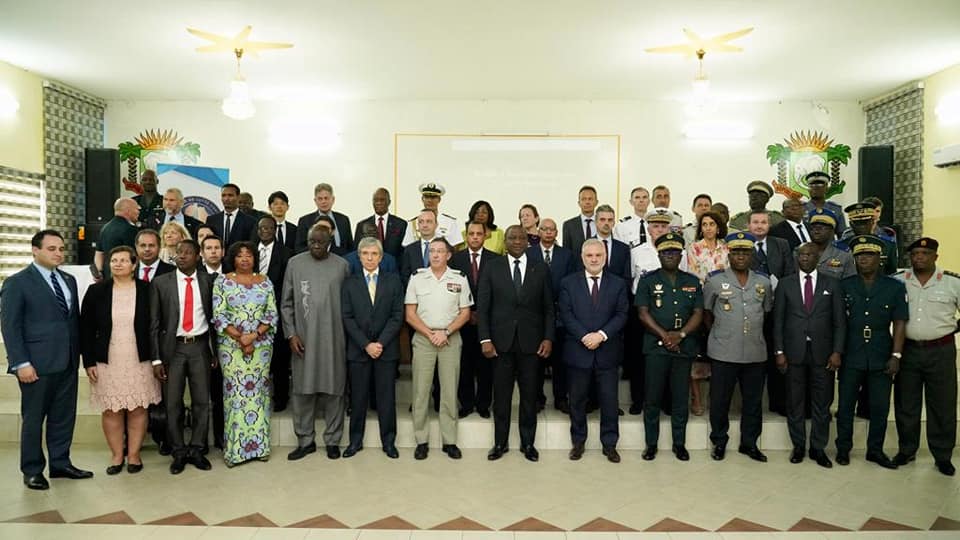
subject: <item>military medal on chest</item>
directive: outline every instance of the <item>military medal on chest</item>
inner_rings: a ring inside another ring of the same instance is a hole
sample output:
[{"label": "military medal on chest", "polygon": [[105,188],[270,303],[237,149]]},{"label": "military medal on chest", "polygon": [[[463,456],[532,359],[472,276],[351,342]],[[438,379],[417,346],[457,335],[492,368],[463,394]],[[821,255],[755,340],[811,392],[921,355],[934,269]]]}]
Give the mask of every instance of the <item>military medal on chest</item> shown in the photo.
[{"label": "military medal on chest", "polygon": [[662,301],[663,289],[663,284],[657,283],[654,288],[654,293],[655,297],[654,301],[656,308],[661,308],[663,303]]}]

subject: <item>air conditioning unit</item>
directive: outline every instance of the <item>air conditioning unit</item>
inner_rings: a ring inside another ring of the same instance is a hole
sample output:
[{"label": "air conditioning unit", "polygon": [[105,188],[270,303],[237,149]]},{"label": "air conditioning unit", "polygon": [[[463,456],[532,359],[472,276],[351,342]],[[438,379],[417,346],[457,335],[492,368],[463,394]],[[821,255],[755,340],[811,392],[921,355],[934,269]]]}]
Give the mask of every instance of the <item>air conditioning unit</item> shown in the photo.
[{"label": "air conditioning unit", "polygon": [[941,168],[960,166],[960,144],[953,144],[934,149],[932,156],[933,163],[936,167]]}]

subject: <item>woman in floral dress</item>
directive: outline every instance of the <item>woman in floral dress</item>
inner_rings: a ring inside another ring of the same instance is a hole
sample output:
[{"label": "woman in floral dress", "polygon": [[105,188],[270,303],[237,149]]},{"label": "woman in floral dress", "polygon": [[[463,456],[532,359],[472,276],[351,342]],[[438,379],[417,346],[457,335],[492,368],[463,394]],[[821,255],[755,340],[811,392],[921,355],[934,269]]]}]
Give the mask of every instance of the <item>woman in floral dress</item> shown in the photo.
[{"label": "woman in floral dress", "polygon": [[[723,239],[727,233],[726,221],[717,213],[710,211],[701,215],[697,224],[696,241],[687,246],[687,257],[688,271],[698,277],[702,284],[710,273],[716,270],[721,270],[727,268],[729,251]],[[698,355],[697,361],[693,363],[691,370],[691,391],[692,399],[691,412],[698,417],[704,413],[704,406],[701,398],[700,381],[710,377],[710,363],[704,355]],[[701,350],[705,353],[705,342],[706,332],[702,332],[703,337]]]},{"label": "woman in floral dress", "polygon": [[257,252],[250,242],[238,242],[230,246],[227,259],[233,263],[234,272],[221,275],[215,281],[213,295],[213,324],[218,334],[219,360],[223,375],[224,405],[224,460],[228,467],[254,459],[266,461],[270,454],[270,388],[269,377],[273,340],[278,318],[273,286],[268,277],[253,273],[258,267]]}]

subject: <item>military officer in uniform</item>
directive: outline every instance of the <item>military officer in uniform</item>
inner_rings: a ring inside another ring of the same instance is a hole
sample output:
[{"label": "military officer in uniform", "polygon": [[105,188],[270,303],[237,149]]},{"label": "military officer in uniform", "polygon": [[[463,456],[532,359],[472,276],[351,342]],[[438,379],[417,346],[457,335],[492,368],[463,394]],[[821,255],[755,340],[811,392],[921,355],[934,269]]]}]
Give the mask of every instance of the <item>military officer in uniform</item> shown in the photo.
[{"label": "military officer in uniform", "polygon": [[775,192],[769,183],[760,180],[749,182],[747,188],[749,210],[737,213],[730,221],[728,229],[744,231],[748,230],[751,213],[757,211],[766,211],[769,217],[769,226],[772,228],[784,220],[784,216],[781,212],[774,210],[769,210],[765,207]]},{"label": "military officer in uniform", "polygon": [[[850,223],[850,228],[843,233],[842,240],[849,242],[850,238],[860,235],[874,235],[876,218],[876,206],[870,202],[864,201],[847,206],[844,210]],[[886,275],[892,275],[897,272],[898,260],[897,245],[893,242],[884,239],[884,247],[881,253],[881,271]]]},{"label": "military officer in uniform", "polygon": [[711,272],[704,285],[705,322],[709,330],[707,352],[712,361],[711,401],[710,408],[711,440],[714,446],[711,456],[714,460],[724,460],[728,436],[730,403],[734,388],[739,381],[743,401],[741,421],[741,438],[738,451],[757,461],[766,462],[767,458],[757,446],[762,428],[762,398],[767,352],[763,331],[765,317],[772,310],[774,295],[770,280],[766,275],[750,270],[754,250],[755,238],[749,233],[737,232],[728,235],[725,240],[730,251],[728,269]]},{"label": "military officer in uniform", "polygon": [[898,371],[904,343],[906,322],[909,316],[905,285],[901,282],[880,272],[880,255],[885,242],[872,234],[853,237],[851,245],[859,275],[844,279],[841,283],[848,319],[846,348],[840,373],[839,398],[837,417],[837,463],[844,466],[850,463],[849,455],[852,445],[854,409],[860,385],[867,384],[869,396],[869,424],[866,459],[886,468],[894,469],[898,466],[884,454],[883,449],[893,379]]},{"label": "military officer in uniform", "polygon": [[803,178],[808,185],[810,200],[804,203],[804,211],[809,216],[812,211],[821,209],[831,211],[836,218],[836,225],[834,234],[838,237],[842,231],[847,227],[843,215],[843,209],[840,205],[825,198],[827,186],[830,179],[829,175],[822,171],[812,171]]},{"label": "military officer in uniform", "polygon": [[[437,214],[437,223],[436,236],[446,238],[452,247],[463,243],[460,226],[457,218],[439,211],[439,206],[442,197],[445,193],[445,188],[438,183],[430,182],[421,184],[419,186],[423,208],[434,210]],[[405,234],[402,243],[404,247],[421,239],[417,226],[417,216],[408,220]]]},{"label": "military officer in uniform", "polygon": [[835,239],[835,235],[837,223],[837,215],[829,209],[814,209],[808,213],[808,227],[811,236],[811,240],[820,250],[819,260],[817,266],[818,272],[832,277],[839,280],[856,275],[856,268],[851,254],[840,246]]},{"label": "military officer in uniform", "polygon": [[637,187],[632,190],[630,202],[634,209],[634,214],[625,216],[621,218],[613,230],[613,238],[626,244],[631,250],[635,247],[648,241],[648,234],[646,224],[647,209],[649,205],[649,195],[645,187]]},{"label": "military officer in uniform", "polygon": [[644,335],[643,351],[646,366],[644,416],[646,447],[641,457],[648,461],[655,459],[659,438],[660,404],[665,388],[669,386],[672,399],[671,424],[674,455],[681,461],[690,460],[685,444],[686,425],[688,418],[690,369],[699,347],[696,335],[702,320],[703,298],[699,280],[696,276],[678,269],[684,246],[683,234],[669,233],[658,238],[655,243],[662,266],[640,279],[636,293],[636,303],[640,319],[648,331]]},{"label": "military officer in uniform", "polygon": [[934,239],[925,237],[913,242],[908,248],[911,261],[911,268],[894,276],[905,284],[908,297],[910,317],[905,330],[906,340],[899,374],[895,382],[894,403],[899,445],[899,450],[893,460],[899,466],[914,460],[920,441],[922,398],[926,397],[926,429],[928,445],[938,471],[950,477],[956,473],[951,459],[956,440],[957,414],[957,379],[955,334],[957,330],[957,313],[960,308],[960,275],[944,270],[936,265],[939,243]]}]

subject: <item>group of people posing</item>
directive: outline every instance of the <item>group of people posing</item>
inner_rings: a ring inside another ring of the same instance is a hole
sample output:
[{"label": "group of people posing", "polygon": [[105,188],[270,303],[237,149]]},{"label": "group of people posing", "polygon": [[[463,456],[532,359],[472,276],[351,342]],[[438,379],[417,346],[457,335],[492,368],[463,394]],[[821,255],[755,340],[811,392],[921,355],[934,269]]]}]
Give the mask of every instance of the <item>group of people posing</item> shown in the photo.
[{"label": "group of people posing", "polygon": [[[292,223],[285,218],[290,199],[281,191],[271,193],[264,213],[232,183],[221,187],[223,211],[200,221],[182,213],[183,193],[172,187],[160,197],[155,176],[146,171],[142,196],[116,201],[114,219],[103,228],[92,270],[99,279],[79,301],[75,280],[61,269],[65,246],[57,230],[40,231],[33,239],[34,263],[3,282],[0,309],[10,371],[19,378],[22,394],[21,468],[27,487],[46,490],[41,435],[45,418],[51,477],[85,478],[93,475],[69,462],[80,357],[91,384],[91,403],[103,412],[103,428],[112,456],[106,474],[139,473],[150,406],[166,419],[160,452],[172,454],[171,473],[178,474],[189,464],[206,471],[210,425],[226,466],[270,458],[270,413],[290,407],[298,446],[286,457],[296,461],[316,451],[315,419],[324,417],[323,443],[328,458],[350,457],[362,450],[368,407],[376,408],[382,452],[397,459],[395,382],[402,347],[411,347],[415,460],[428,458],[430,401],[439,416],[442,452],[458,460],[457,421],[473,413],[494,419],[494,445],[487,458],[495,461],[508,452],[514,385],[519,388],[519,451],[530,462],[540,459],[534,444],[538,412],[547,405],[543,389],[549,372],[555,407],[571,417],[571,460],[582,459],[587,438],[587,414],[599,407],[602,454],[618,463],[620,373],[630,380],[631,414],[644,414],[647,461],[657,457],[661,412],[671,416],[672,453],[682,461],[691,459],[684,443],[688,415],[709,413],[713,460],[726,457],[731,397],[738,384],[743,398],[738,451],[759,462],[767,459],[759,447],[764,386],[771,411],[786,415],[794,448],[789,461],[833,466],[826,454],[835,380],[840,379],[835,462],[849,464],[855,413],[870,418],[866,459],[891,469],[914,461],[919,445],[922,398],[926,394],[928,444],[940,473],[954,475],[951,459],[956,433],[956,317],[960,302],[960,277],[937,266],[938,241],[923,237],[906,246],[911,267],[898,273],[896,233],[879,225],[878,201],[866,200],[843,209],[823,197],[828,176],[818,172],[809,174],[810,201],[784,200],[781,213],[765,209],[774,190],[760,181],[747,184],[749,210],[730,218],[726,206],[703,193],[693,200],[694,221],[684,225],[666,186],[631,191],[632,214],[619,220],[590,185],[578,190],[579,214],[559,225],[528,203],[518,209],[517,224],[499,228],[488,201],[473,203],[465,225],[438,210],[445,188],[432,182],[419,186],[424,209],[409,221],[390,214],[390,193],[381,187],[372,195],[373,214],[352,228],[349,217],[334,210],[334,187],[321,182],[313,191],[317,210]],[[883,451],[892,388],[900,450],[892,459]],[[709,404],[700,395],[705,379],[710,381]],[[348,446],[339,449],[348,414]]]}]

